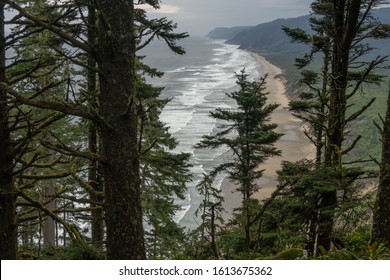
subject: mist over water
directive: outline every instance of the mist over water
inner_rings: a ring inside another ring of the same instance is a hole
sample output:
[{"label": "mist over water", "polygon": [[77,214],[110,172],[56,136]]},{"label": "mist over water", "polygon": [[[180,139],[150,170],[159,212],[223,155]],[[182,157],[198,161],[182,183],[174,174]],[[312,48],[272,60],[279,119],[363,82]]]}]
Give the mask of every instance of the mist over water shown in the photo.
[{"label": "mist over water", "polygon": [[[193,177],[193,181],[187,185],[188,191],[185,201],[179,201],[183,211],[178,212],[175,219],[179,224],[192,229],[198,226],[194,214],[202,199],[194,188],[202,178],[203,173],[207,173],[229,156],[228,149],[224,147],[218,149],[208,150],[193,149],[195,145],[201,140],[203,135],[215,134],[218,123],[214,119],[210,118],[209,113],[217,108],[234,109],[235,105],[224,93],[234,91],[236,84],[235,72],[245,69],[252,79],[260,78],[260,66],[249,53],[239,49],[237,45],[227,45],[221,40],[213,40],[201,37],[192,37],[183,41],[182,45],[187,52],[184,56],[172,55],[162,43],[154,44],[142,52],[146,56],[145,63],[166,73],[162,79],[153,79],[153,85],[165,87],[161,97],[172,99],[163,110],[161,120],[168,125],[170,133],[180,142],[175,152],[183,152],[192,154],[191,160]],[[221,174],[213,184],[219,188],[225,175]]]}]

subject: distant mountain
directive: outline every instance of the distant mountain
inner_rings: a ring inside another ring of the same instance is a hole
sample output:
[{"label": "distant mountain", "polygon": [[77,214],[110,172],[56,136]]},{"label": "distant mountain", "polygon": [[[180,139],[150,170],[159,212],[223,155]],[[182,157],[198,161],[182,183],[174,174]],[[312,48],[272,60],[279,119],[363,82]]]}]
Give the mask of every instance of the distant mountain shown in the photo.
[{"label": "distant mountain", "polygon": [[[227,43],[240,45],[240,48],[261,53],[261,54],[280,67],[289,73],[289,68],[293,67],[296,57],[300,57],[306,53],[309,47],[305,45],[293,42],[281,29],[284,25],[291,28],[300,28],[307,31],[311,31],[309,21],[310,15],[286,19],[279,19],[252,27],[217,28],[209,33],[208,37],[212,38],[225,39]],[[371,56],[384,55],[390,55],[390,40],[381,40],[371,42],[373,47],[378,48],[370,53]],[[374,11],[375,15],[381,23],[390,23],[390,8],[382,8]]]},{"label": "distant mountain", "polygon": [[[309,21],[310,15],[300,17],[285,19],[279,19],[252,27],[248,27],[241,30],[234,28],[219,28],[208,34],[210,38],[226,39],[230,44],[240,45],[240,48],[259,53],[265,57],[272,63],[281,68],[288,82],[287,84],[288,94],[293,95],[301,89],[298,82],[300,78],[300,71],[294,66],[295,58],[303,56],[310,48],[306,45],[293,42],[281,29],[283,25],[292,28],[300,28],[311,32]],[[357,95],[350,101],[352,106],[348,109],[354,112],[356,108],[361,108],[366,105],[371,98],[375,97],[376,101],[361,117],[359,121],[353,124],[353,128],[348,137],[348,141],[353,141],[357,135],[362,135],[364,140],[362,140],[357,144],[356,149],[348,155],[348,160],[353,161],[359,159],[367,158],[372,155],[375,158],[380,158],[381,152],[378,142],[379,136],[376,129],[372,125],[372,120],[378,118],[378,113],[383,115],[386,108],[388,87],[386,78],[384,84],[380,86],[365,86],[364,91],[366,94]],[[390,39],[385,40],[373,40],[367,41],[374,49],[363,58],[368,61],[378,56],[386,56],[390,55]],[[382,24],[390,24],[390,8],[384,8],[373,11],[375,15]],[[318,56],[310,66],[310,69],[315,69],[321,67],[321,62]],[[388,69],[379,69],[377,71],[386,76],[390,74]],[[390,65],[390,58],[386,64]]]},{"label": "distant mountain", "polygon": [[228,40],[228,43],[239,44],[242,48],[252,50],[260,50],[272,52],[276,52],[285,51],[287,43],[291,48],[291,39],[286,35],[284,33],[281,28],[284,26],[292,27],[293,28],[298,27],[307,31],[310,31],[309,19],[309,15],[301,17],[286,19],[278,19],[271,22],[260,24],[256,26],[238,33],[232,38]]},{"label": "distant mountain", "polygon": [[253,27],[254,26],[242,26],[238,27],[234,27],[230,28],[224,27],[220,27],[216,28],[209,33],[207,35],[208,38],[216,39],[220,39],[229,40],[233,38],[239,33],[245,30],[247,30]]}]

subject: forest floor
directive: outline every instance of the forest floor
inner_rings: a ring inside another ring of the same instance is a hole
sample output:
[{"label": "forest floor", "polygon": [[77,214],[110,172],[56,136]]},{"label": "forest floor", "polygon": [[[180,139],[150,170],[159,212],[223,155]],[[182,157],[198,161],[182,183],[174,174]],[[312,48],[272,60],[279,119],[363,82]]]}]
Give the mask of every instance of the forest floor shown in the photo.
[{"label": "forest floor", "polygon": [[[276,132],[283,134],[281,138],[275,145],[278,149],[282,151],[282,156],[270,158],[261,165],[259,169],[265,170],[263,176],[259,181],[260,190],[252,197],[261,201],[269,197],[276,188],[277,184],[277,175],[276,171],[280,170],[282,161],[289,161],[293,162],[305,159],[314,159],[315,155],[315,150],[314,146],[304,134],[304,125],[302,121],[291,114],[288,109],[289,98],[286,94],[286,81],[283,76],[282,70],[269,62],[263,57],[256,53],[251,53],[255,59],[259,62],[263,75],[268,73],[267,83],[268,99],[268,103],[276,103],[281,105],[272,113],[271,122],[278,125]],[[222,189],[225,199],[224,206],[227,213],[226,218],[230,217],[234,209],[241,206],[241,194],[234,191],[237,187],[226,178],[225,178],[222,184]]]}]

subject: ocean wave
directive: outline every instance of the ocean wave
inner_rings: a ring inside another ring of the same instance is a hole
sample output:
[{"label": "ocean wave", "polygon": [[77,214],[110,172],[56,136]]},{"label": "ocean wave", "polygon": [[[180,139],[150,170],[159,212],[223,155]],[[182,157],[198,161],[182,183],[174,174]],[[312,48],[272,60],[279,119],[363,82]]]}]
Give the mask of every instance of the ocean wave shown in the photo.
[{"label": "ocean wave", "polygon": [[190,209],[191,207],[191,195],[189,194],[187,194],[187,198],[186,201],[187,205],[183,205],[181,206],[182,210],[176,212],[176,213],[173,219],[176,223],[180,223],[180,222]]},{"label": "ocean wave", "polygon": [[172,70],[164,71],[167,73],[176,73],[184,71],[188,70],[187,69],[187,67],[185,66],[183,67],[182,67]]},{"label": "ocean wave", "polygon": [[[187,185],[188,191],[185,201],[180,201],[183,210],[176,212],[175,221],[189,228],[195,227],[193,214],[191,210],[197,208],[203,198],[196,191],[196,185],[201,179],[204,173],[209,172],[218,164],[222,163],[225,158],[229,156],[227,147],[210,150],[197,150],[193,147],[202,139],[203,135],[211,135],[217,132],[217,126],[221,123],[210,117],[209,113],[217,108],[232,109],[235,103],[226,97],[225,92],[231,92],[236,86],[234,74],[245,68],[251,77],[257,78],[260,74],[259,66],[254,58],[246,52],[233,45],[227,45],[222,41],[211,40],[201,43],[195,43],[187,48],[190,54],[187,59],[188,64],[183,66],[183,59],[176,67],[173,63],[170,71],[165,72],[169,73],[159,85],[165,87],[164,97],[172,98],[161,114],[161,120],[169,126],[169,130],[177,139],[179,144],[174,152],[184,152],[192,154],[191,162],[192,166],[191,171],[195,179]],[[212,185],[220,189],[226,175],[222,174],[218,176]]]},{"label": "ocean wave", "polygon": [[193,117],[194,110],[188,110],[184,109],[180,110],[172,108],[173,109],[166,108],[162,113],[160,116],[160,120],[166,124],[169,128],[169,132],[173,134],[179,131],[188,125],[191,121]]}]

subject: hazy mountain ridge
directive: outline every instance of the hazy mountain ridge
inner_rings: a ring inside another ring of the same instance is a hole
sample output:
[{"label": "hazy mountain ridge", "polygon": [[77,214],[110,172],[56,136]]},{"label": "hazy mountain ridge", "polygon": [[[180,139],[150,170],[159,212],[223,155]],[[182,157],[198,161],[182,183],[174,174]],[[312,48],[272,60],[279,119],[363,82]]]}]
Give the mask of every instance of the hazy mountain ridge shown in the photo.
[{"label": "hazy mountain ridge", "polygon": [[[290,38],[280,29],[284,26],[292,28],[300,28],[310,32],[310,26],[309,19],[312,15],[306,15],[300,17],[284,19],[277,19],[271,22],[263,23],[253,27],[247,27],[217,28],[211,31],[207,36],[213,39],[226,39],[227,43],[240,45],[240,48],[261,53],[262,55],[266,57],[272,62],[285,70],[291,67],[294,63],[296,57],[300,57],[310,50],[308,46],[301,44],[292,42]],[[379,40],[370,42],[376,49],[372,51],[370,55],[374,56],[381,55],[388,55],[390,51],[390,40]],[[375,9],[375,15],[381,23],[390,23],[390,8]]]},{"label": "hazy mountain ridge", "polygon": [[207,34],[207,37],[214,39],[220,39],[229,40],[234,38],[235,36],[243,31],[253,28],[253,26],[240,26],[236,27],[217,27]]},{"label": "hazy mountain ridge", "polygon": [[[295,58],[301,57],[309,51],[309,46],[292,41],[281,29],[284,25],[291,28],[300,28],[310,32],[310,25],[309,21],[310,15],[286,19],[278,19],[271,22],[263,23],[253,27],[244,29],[229,38],[224,38],[228,43],[238,45],[243,49],[259,53],[268,59],[272,64],[276,65],[282,69],[287,81],[287,93],[291,96],[300,90],[298,83],[300,76],[300,71],[294,66]],[[381,152],[378,131],[372,125],[372,120],[378,118],[378,113],[384,115],[388,90],[387,77],[382,86],[365,86],[365,90],[367,94],[357,96],[354,101],[355,108],[360,108],[366,104],[373,96],[377,99],[374,103],[364,114],[360,120],[354,124],[354,132],[350,134],[351,140],[355,136],[360,135],[364,135],[364,137],[357,146],[357,148],[351,155],[352,159],[365,158],[369,156],[379,159]],[[380,56],[390,56],[390,40],[368,40],[364,43],[369,43],[374,49],[363,58],[368,61]],[[375,9],[375,16],[382,24],[390,24],[390,8]],[[387,69],[377,69],[382,75],[389,76],[389,70]],[[321,62],[319,59],[314,61],[312,68],[320,67]],[[208,35],[211,38],[216,35],[222,35],[216,30]],[[390,59],[383,65],[389,67]],[[225,34],[230,33],[224,30]]]},{"label": "hazy mountain ridge", "polygon": [[239,44],[243,49],[254,50],[262,50],[263,52],[276,53],[284,52],[288,49],[293,52],[292,45],[296,45],[295,50],[298,52],[303,48],[297,44],[291,44],[291,39],[280,29],[284,26],[293,27],[298,27],[304,30],[310,31],[309,19],[309,15],[301,17],[288,19],[278,19],[268,23],[260,24],[248,30],[244,30],[228,41],[228,43]]}]

